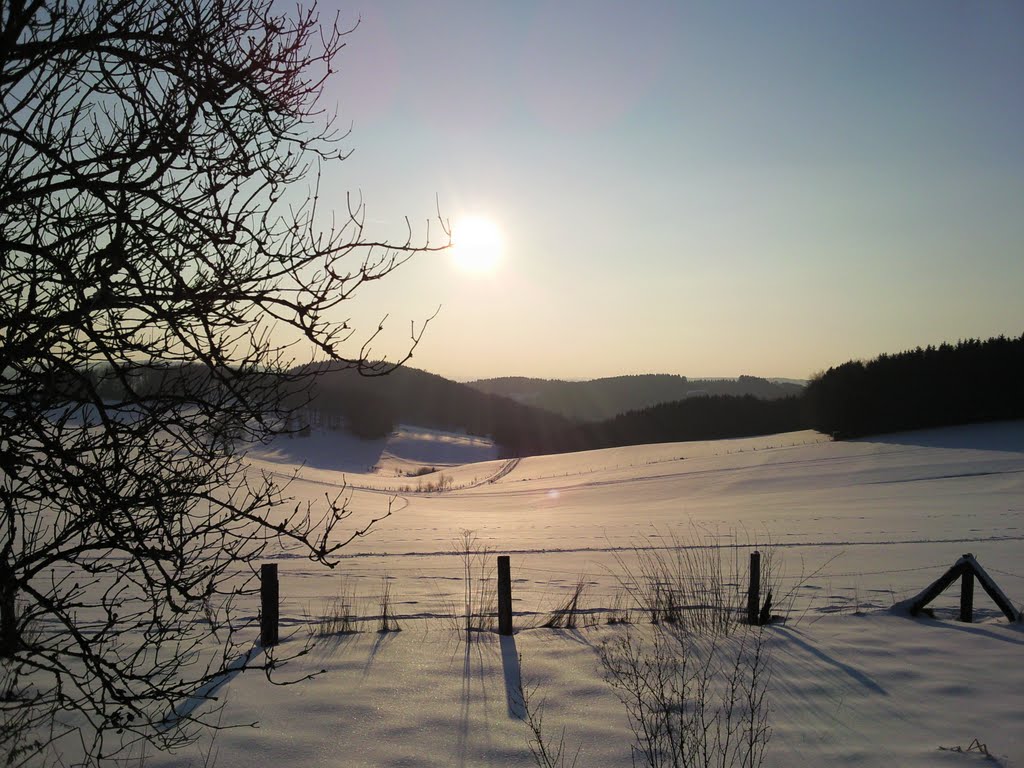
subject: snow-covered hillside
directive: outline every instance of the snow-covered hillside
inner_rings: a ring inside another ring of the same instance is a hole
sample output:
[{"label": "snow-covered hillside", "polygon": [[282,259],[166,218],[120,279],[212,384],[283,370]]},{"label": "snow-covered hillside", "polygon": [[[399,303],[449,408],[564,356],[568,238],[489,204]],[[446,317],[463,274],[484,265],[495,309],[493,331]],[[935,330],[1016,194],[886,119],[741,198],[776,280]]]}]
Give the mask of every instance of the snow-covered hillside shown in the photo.
[{"label": "snow-covered hillside", "polygon": [[[645,446],[502,462],[480,441],[411,430],[374,447],[334,444],[317,435],[253,455],[257,467],[287,473],[298,467],[291,495],[312,501],[347,483],[355,523],[379,516],[391,503],[393,514],[346,549],[330,573],[280,550],[282,624],[291,644],[301,644],[333,596],[355,592],[366,616],[376,613],[382,578],[388,577],[403,632],[389,636],[368,632],[322,639],[292,673],[325,669],[324,675],[295,687],[272,687],[258,674],[240,675],[219,689],[226,698],[225,722],[260,722],[258,729],[228,730],[217,735],[218,766],[369,766],[532,765],[524,722],[510,692],[517,677],[540,688],[546,722],[580,747],[579,766],[630,766],[630,736],[624,711],[603,679],[595,650],[607,637],[650,629],[600,625],[563,631],[537,627],[581,578],[587,585],[584,607],[596,618],[620,598],[619,581],[635,565],[636,548],[725,545],[740,573],[751,545],[772,553],[779,609],[787,621],[766,631],[774,665],[770,694],[773,734],[765,765],[931,766],[1024,765],[1024,637],[978,591],[976,625],[952,620],[956,589],[938,602],[938,618],[914,620],[889,612],[893,603],[921,590],[964,552],[972,552],[1018,606],[1024,599],[1024,423],[1015,422],[834,442],[811,431],[739,440]],[[455,627],[464,584],[457,542],[463,530],[473,530],[480,546],[511,555],[517,635],[503,640],[489,634],[467,646]],[[452,479],[450,492],[417,492],[410,472],[421,466],[434,466]],[[939,749],[969,745],[976,738],[1000,761],[988,764],[979,754]],[[155,757],[150,764],[181,764],[184,758]]]}]

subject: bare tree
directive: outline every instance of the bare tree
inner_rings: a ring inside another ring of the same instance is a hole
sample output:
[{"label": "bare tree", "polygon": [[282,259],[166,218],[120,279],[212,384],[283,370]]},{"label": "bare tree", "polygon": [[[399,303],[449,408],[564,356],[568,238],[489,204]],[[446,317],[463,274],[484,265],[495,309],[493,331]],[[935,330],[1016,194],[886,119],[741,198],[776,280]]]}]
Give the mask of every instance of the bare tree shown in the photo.
[{"label": "bare tree", "polygon": [[[321,24],[314,8],[282,15],[273,0],[1,0],[0,5],[0,634],[0,739],[9,765],[25,762],[55,739],[78,738],[87,760],[99,761],[141,740],[162,747],[179,745],[206,710],[184,704],[240,664],[275,665],[275,658],[243,654],[235,624],[218,629],[222,607],[258,588],[250,563],[278,540],[321,562],[358,534],[341,497],[316,508],[293,504],[275,478],[256,474],[239,461],[247,442],[266,439],[288,423],[289,410],[302,406],[306,382],[325,366],[351,366],[371,375],[388,370],[371,359],[370,338],[358,339],[341,311],[360,285],[386,276],[418,249],[410,239],[395,247],[365,237],[361,204],[348,206],[338,224],[322,228],[316,182],[325,165],[344,158],[336,134],[317,103],[347,33],[336,23]],[[311,364],[293,365],[299,349]],[[414,329],[408,354],[420,338]]]}]

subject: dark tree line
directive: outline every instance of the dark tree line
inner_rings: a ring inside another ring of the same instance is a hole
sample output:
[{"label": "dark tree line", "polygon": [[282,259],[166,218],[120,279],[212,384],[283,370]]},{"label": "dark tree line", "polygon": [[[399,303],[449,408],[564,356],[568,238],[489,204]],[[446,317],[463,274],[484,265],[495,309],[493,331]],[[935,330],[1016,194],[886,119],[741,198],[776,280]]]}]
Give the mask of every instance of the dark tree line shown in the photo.
[{"label": "dark tree line", "polygon": [[698,397],[624,414],[599,424],[589,430],[589,441],[597,447],[606,447],[635,444],[731,438],[790,431],[802,428],[801,399],[794,397],[779,398],[768,400],[746,395],[732,396]]},{"label": "dark tree line", "polygon": [[995,337],[984,341],[973,339],[880,356],[867,362],[851,361],[816,376],[808,385],[804,397],[808,425],[820,431],[846,437],[1024,417],[1024,338]]},{"label": "dark tree line", "polygon": [[629,412],[601,422],[579,424],[566,429],[533,434],[520,430],[510,433],[501,443],[505,452],[511,455],[532,455],[655,443],[731,438],[797,430],[803,428],[802,402],[799,398],[791,397],[767,400],[748,395],[697,397]]},{"label": "dark tree line", "polygon": [[[507,456],[535,455],[648,443],[729,438],[813,428],[840,438],[971,422],[1024,417],[1024,340],[1001,337],[984,341],[973,340],[881,356],[867,362],[851,361],[815,377],[799,396],[765,398],[748,394],[693,397],[633,410],[600,421],[572,420],[556,413],[478,390],[476,384],[467,386],[416,369],[404,368],[383,379],[369,381],[351,371],[326,374],[318,380],[316,406],[327,418],[335,414],[355,433],[364,437],[383,437],[401,422],[492,437]],[[632,380],[643,388],[650,384],[646,377],[618,377],[613,386],[619,388]]]}]

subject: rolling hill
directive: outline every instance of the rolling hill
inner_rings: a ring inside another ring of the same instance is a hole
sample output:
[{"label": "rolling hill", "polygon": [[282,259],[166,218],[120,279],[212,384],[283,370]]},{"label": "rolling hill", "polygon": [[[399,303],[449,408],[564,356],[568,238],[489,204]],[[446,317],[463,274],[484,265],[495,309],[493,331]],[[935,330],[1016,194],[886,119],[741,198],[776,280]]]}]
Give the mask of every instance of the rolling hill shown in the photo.
[{"label": "rolling hill", "polygon": [[762,399],[775,399],[802,394],[803,386],[791,381],[779,382],[752,376],[741,376],[736,379],[689,379],[685,376],[665,374],[646,374],[610,377],[584,381],[571,381],[516,377],[493,378],[469,382],[469,386],[486,393],[499,395],[555,413],[575,421],[592,422],[607,420],[626,412],[703,395],[742,396],[750,395]]}]

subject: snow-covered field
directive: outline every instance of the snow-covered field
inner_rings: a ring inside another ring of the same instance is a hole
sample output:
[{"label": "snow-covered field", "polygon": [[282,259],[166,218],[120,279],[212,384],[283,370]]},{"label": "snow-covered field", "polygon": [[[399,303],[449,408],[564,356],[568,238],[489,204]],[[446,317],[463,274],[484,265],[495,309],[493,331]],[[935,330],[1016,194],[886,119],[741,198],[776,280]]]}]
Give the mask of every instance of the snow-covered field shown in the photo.
[{"label": "snow-covered field", "polygon": [[[752,545],[772,553],[778,610],[787,620],[766,630],[774,668],[770,690],[772,736],[765,765],[1024,765],[1024,630],[1008,622],[978,589],[975,625],[954,621],[957,586],[937,602],[939,618],[914,620],[889,611],[895,602],[919,592],[964,553],[972,552],[1017,606],[1024,600],[1024,423],[1014,422],[833,442],[813,432],[700,443],[678,443],[502,461],[484,440],[405,428],[388,441],[366,444],[324,433],[288,440],[252,455],[254,466],[283,474],[299,471],[289,491],[298,499],[316,499],[346,486],[357,523],[392,507],[393,515],[346,548],[333,572],[279,551],[284,641],[298,647],[332,598],[355,591],[364,616],[372,616],[386,575],[404,632],[380,636],[369,621],[365,633],[321,639],[291,674],[324,669],[324,674],[299,686],[273,687],[258,673],[237,675],[218,691],[227,698],[224,722],[259,722],[259,727],[223,731],[216,737],[217,766],[532,766],[513,686],[519,675],[543,697],[545,725],[580,747],[579,766],[629,766],[631,738],[623,709],[604,681],[596,650],[607,637],[647,630],[638,611],[633,629],[596,623],[620,598],[619,582],[636,568],[636,548],[719,545],[741,573]],[[512,639],[485,634],[467,646],[453,620],[463,596],[462,563],[455,546],[463,530],[474,531],[478,546],[511,555],[517,629]],[[584,604],[595,625],[568,631],[539,627],[582,577],[588,587]],[[974,738],[986,743],[997,764],[976,753],[939,749],[969,745]],[[150,758],[150,764],[183,764],[196,754]],[[443,472],[452,491],[426,492]],[[419,467],[436,467],[435,473],[412,477]]]}]

